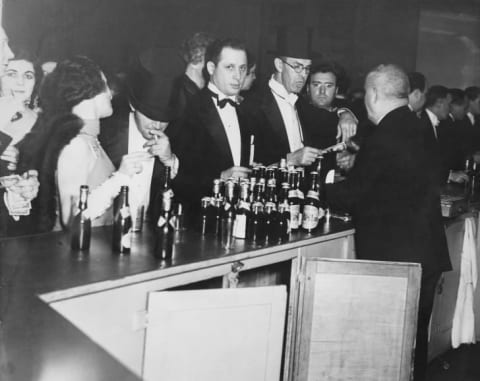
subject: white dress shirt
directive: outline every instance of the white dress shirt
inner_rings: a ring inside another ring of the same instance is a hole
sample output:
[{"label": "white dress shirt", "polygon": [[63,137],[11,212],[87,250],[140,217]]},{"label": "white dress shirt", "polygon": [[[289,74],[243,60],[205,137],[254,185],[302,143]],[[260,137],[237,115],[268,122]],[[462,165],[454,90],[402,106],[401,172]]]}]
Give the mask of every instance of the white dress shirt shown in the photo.
[{"label": "white dress shirt", "polygon": [[[220,108],[217,104],[217,99],[212,97],[212,100],[218,112],[226,134],[233,160],[235,166],[240,166],[241,162],[241,139],[240,128],[236,108],[227,102],[224,108]],[[209,82],[208,87],[213,93],[217,94],[219,100],[229,98],[234,102],[238,101],[235,96],[227,96],[220,91],[212,82]]]},{"label": "white dress shirt", "polygon": [[428,109],[425,109],[428,116],[433,127],[434,134],[436,139],[438,140],[437,127],[438,126],[440,122],[437,116],[427,108]]},{"label": "white dress shirt", "polygon": [[472,125],[475,125],[475,117],[473,113],[469,112],[467,112],[467,116],[469,119]]},{"label": "white dress shirt", "polygon": [[303,135],[295,103],[298,97],[295,93],[288,93],[284,86],[273,78],[273,75],[269,82],[269,86],[278,105],[285,126],[291,153],[304,147],[303,142]]}]

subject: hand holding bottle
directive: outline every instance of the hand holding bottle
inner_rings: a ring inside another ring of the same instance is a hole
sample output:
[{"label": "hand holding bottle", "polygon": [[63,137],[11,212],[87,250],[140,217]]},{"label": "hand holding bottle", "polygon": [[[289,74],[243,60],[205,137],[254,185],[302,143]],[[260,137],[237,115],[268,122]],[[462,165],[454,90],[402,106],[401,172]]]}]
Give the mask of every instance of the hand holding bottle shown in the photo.
[{"label": "hand holding bottle", "polygon": [[304,147],[291,153],[287,154],[287,164],[297,166],[308,166],[312,164],[317,158],[323,152],[319,149],[311,147]]}]

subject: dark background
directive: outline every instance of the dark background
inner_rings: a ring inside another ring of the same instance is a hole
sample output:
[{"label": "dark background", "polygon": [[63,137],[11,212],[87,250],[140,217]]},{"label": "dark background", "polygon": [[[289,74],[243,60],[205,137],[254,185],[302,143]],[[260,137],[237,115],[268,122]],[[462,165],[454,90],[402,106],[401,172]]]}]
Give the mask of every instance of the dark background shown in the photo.
[{"label": "dark background", "polygon": [[352,78],[355,86],[362,84],[364,74],[376,64],[390,62],[398,63],[408,70],[422,70],[432,83],[441,83],[451,87],[463,87],[480,82],[480,0],[4,0],[3,24],[13,44],[20,44],[36,52],[42,60],[53,59],[79,53],[88,55],[105,67],[117,71],[125,69],[129,55],[151,44],[172,48],[172,55],[164,59],[181,74],[184,65],[174,52],[184,38],[196,31],[210,32],[218,36],[232,36],[244,39],[257,58],[260,72],[267,76],[271,70],[271,59],[266,52],[274,47],[277,26],[304,25],[314,29],[313,47],[326,58],[335,60],[344,65]]}]

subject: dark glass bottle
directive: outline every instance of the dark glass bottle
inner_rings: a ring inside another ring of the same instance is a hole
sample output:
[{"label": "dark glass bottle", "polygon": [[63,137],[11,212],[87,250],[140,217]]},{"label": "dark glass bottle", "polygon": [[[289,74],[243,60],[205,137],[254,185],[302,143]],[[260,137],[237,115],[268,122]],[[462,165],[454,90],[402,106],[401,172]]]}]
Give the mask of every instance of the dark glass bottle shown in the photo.
[{"label": "dark glass bottle", "polygon": [[128,198],[128,186],[122,186],[120,194],[117,199],[113,225],[113,239],[112,246],[114,251],[122,254],[126,254],[130,252],[131,242],[131,234],[132,222]]},{"label": "dark glass bottle", "polygon": [[249,191],[249,187],[248,183],[244,183],[241,185],[240,196],[239,201],[237,207],[233,232],[233,237],[240,239],[245,239],[246,237],[247,222],[250,212]]},{"label": "dark glass bottle", "polygon": [[290,222],[290,228],[294,231],[299,229],[301,222],[300,217],[301,219],[301,201],[298,196],[297,187],[298,174],[295,172],[291,174],[290,181],[290,186],[289,190],[288,199],[289,206],[291,219]]},{"label": "dark glass bottle", "polygon": [[267,242],[271,243],[277,241],[279,235],[277,222],[278,217],[276,209],[276,205],[273,203],[267,202],[265,206],[264,225],[265,223],[265,234]]},{"label": "dark glass bottle", "polygon": [[246,239],[251,242],[260,243],[264,242],[265,238],[264,216],[263,211],[263,204],[259,202],[255,202],[252,207],[252,213],[251,213],[247,223],[247,230]]},{"label": "dark glass bottle", "polygon": [[220,233],[221,222],[222,212],[222,200],[220,199],[214,199],[213,202],[212,216],[211,223],[211,228],[208,230],[216,237],[218,237]]},{"label": "dark glass bottle", "polygon": [[221,221],[220,232],[222,247],[228,249],[232,247],[233,241],[233,231],[236,214],[235,211],[235,201],[234,203],[235,183],[232,181],[227,181],[226,185],[225,194],[225,202],[222,209]]},{"label": "dark glass bottle", "polygon": [[199,229],[202,235],[206,235],[208,231],[209,219],[210,217],[211,219],[211,201],[210,197],[203,197],[201,201],[200,223],[200,229]]},{"label": "dark glass bottle", "polygon": [[319,220],[319,213],[320,203],[319,199],[318,172],[312,171],[310,174],[310,189],[308,190],[303,209],[302,229],[310,233],[317,228]]},{"label": "dark glass bottle", "polygon": [[87,207],[87,203],[89,188],[87,185],[81,185],[80,188],[80,195],[78,207],[78,213],[73,216],[71,227],[71,248],[75,250],[88,250],[90,246],[91,234],[91,221],[89,217],[86,212]]},{"label": "dark glass bottle", "polygon": [[162,211],[157,223],[156,230],[156,240],[154,254],[155,257],[163,260],[167,260],[172,258],[174,238],[174,225],[172,207],[172,194],[168,192],[164,192],[162,196]]},{"label": "dark glass bottle", "polygon": [[283,203],[278,206],[277,221],[277,235],[278,233],[277,239],[279,242],[283,242],[288,241],[290,234],[291,229],[290,228],[290,218],[289,203]]}]

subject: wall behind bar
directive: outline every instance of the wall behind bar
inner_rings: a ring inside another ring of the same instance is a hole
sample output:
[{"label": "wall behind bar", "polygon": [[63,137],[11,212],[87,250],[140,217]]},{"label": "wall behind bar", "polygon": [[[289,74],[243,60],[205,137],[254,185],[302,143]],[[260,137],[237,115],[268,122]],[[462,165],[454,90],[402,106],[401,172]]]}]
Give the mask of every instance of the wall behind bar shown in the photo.
[{"label": "wall behind bar", "polygon": [[[186,36],[197,31],[210,32],[218,36],[236,36],[244,39],[257,58],[260,71],[266,75],[271,71],[271,58],[266,51],[273,48],[276,28],[283,25],[304,25],[314,28],[313,47],[327,58],[336,59],[346,67],[356,85],[361,84],[364,75],[372,66],[384,62],[397,62],[409,70],[416,69],[418,54],[422,70],[435,72],[437,57],[430,55],[426,60],[418,42],[420,36],[424,45],[424,32],[419,33],[420,13],[450,0],[312,0],[5,0],[4,25],[13,43],[19,43],[35,51],[44,59],[82,53],[90,56],[104,66],[119,70],[125,69],[128,55],[153,43],[175,49]],[[172,52],[172,57],[165,58],[174,66],[178,66],[178,72],[183,71],[181,61]],[[480,4],[479,0],[456,0],[457,8],[473,4]],[[448,70],[456,62],[449,62]]]}]

